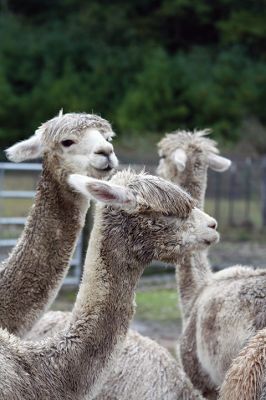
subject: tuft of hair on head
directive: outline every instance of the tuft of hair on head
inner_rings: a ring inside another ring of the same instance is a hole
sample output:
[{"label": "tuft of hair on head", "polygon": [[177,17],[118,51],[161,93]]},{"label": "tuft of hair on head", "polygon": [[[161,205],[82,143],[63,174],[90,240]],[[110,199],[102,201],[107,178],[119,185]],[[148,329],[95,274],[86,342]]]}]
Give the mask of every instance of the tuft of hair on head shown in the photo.
[{"label": "tuft of hair on head", "polygon": [[174,216],[182,218],[186,218],[196,205],[195,201],[187,192],[177,185],[164,179],[154,176],[141,174],[143,175],[136,175],[136,178],[129,186],[137,196],[138,207],[144,211],[149,211],[161,213],[165,215]]},{"label": "tuft of hair on head", "polygon": [[218,172],[225,172],[231,165],[231,161],[228,159],[219,155],[219,151],[217,148],[217,142],[207,137],[211,133],[211,129],[205,129],[203,130],[194,130],[194,132],[178,130],[167,134],[158,144],[158,150],[160,155],[168,155],[173,161],[180,172],[183,172],[185,168],[187,159],[186,150],[187,146],[192,146],[196,149],[198,148],[206,154],[210,168]]}]

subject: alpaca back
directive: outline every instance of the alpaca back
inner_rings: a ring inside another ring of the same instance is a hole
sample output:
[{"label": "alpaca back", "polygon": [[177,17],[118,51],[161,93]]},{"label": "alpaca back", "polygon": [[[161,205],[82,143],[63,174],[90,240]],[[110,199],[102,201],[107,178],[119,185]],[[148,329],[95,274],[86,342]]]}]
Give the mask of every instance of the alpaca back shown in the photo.
[{"label": "alpaca back", "polygon": [[[128,334],[124,345],[112,364],[112,368],[106,373],[103,385],[98,387],[97,394],[93,397],[88,396],[86,400],[150,400],[203,400],[203,397],[193,387],[185,373],[177,362],[168,351],[154,341],[135,332],[130,330]],[[52,335],[66,327],[71,314],[70,312],[58,312],[49,312],[44,315],[27,335],[25,339],[36,341]]]}]

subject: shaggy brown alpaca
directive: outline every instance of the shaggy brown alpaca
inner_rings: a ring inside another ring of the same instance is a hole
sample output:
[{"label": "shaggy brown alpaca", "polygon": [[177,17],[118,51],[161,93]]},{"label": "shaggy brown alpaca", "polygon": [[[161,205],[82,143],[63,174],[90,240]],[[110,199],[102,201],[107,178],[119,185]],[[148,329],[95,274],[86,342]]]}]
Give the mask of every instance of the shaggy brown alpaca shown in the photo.
[{"label": "shaggy brown alpaca", "polygon": [[43,157],[43,171],[37,189],[35,200],[22,235],[7,260],[3,262],[0,271],[0,326],[13,333],[20,334],[30,329],[36,320],[54,298],[67,271],[80,232],[84,224],[85,216],[89,203],[85,197],[73,191],[66,182],[67,176],[71,173],[78,173],[94,177],[106,177],[112,168],[117,166],[117,159],[109,142],[113,135],[110,124],[105,120],[97,116],[88,114],[62,114],[48,121],[41,126],[32,137],[13,146],[7,150],[7,154],[10,159],[17,162],[38,157]]},{"label": "shaggy brown alpaca", "polygon": [[102,203],[96,207],[95,221],[85,263],[84,276],[70,320],[64,330],[43,341],[34,343],[21,340],[3,330],[0,331],[0,397],[6,400],[21,399],[28,400],[38,398],[54,400],[82,399],[86,395],[94,395],[105,374],[111,366],[112,358],[122,347],[134,309],[133,304],[135,287],[146,265],[154,259],[175,263],[182,253],[194,249],[204,249],[209,243],[218,241],[218,235],[214,227],[216,221],[194,207],[194,202],[190,196],[178,187],[159,178],[127,171],[117,174],[110,183],[79,175],[72,175],[69,181],[76,189],[88,197],[92,196]]},{"label": "shaggy brown alpaca", "polygon": [[[174,195],[173,190],[181,190],[174,186],[165,186],[166,182],[150,176],[147,181],[141,180],[137,185],[132,182],[130,187],[138,200],[136,217],[130,222],[134,228],[130,233],[121,235],[121,240],[130,240],[127,246],[134,252],[138,251],[144,256],[149,258],[145,263],[154,258],[164,259],[169,261],[179,255],[183,250],[200,246],[197,241],[200,236],[201,246],[206,247],[205,216],[203,221],[196,210],[192,211],[191,217],[182,219],[175,222],[175,215],[186,212],[184,207],[180,208],[182,204],[180,201],[177,209],[175,205],[178,199],[178,194]],[[168,352],[150,340],[130,332],[125,343],[112,368],[106,369],[105,377],[95,393],[97,399],[137,399],[139,395],[143,400],[150,399],[199,399],[203,398],[194,389],[184,373]],[[54,313],[41,320],[28,337],[37,339],[44,334],[49,335],[64,326],[70,315]],[[112,251],[108,248],[111,259],[114,251],[120,262],[125,258],[129,264],[132,257],[120,242],[120,237],[115,230],[121,227],[121,220],[117,225],[113,219],[113,231],[109,236],[114,242],[111,247]],[[210,241],[216,240],[217,236],[213,228],[216,222],[212,219],[208,220]],[[135,369],[141,364],[147,375],[146,385],[143,380],[139,383],[139,375]],[[173,223],[179,231],[180,239],[175,236],[171,240],[168,236],[173,227]],[[139,232],[138,226],[143,226],[144,223],[145,231]],[[163,199],[160,195],[162,189],[166,191]],[[129,205],[129,215],[135,216]],[[189,237],[193,231],[193,239]],[[118,302],[110,302],[110,306]],[[160,213],[166,214],[160,218]],[[145,255],[144,249],[149,253]],[[152,379],[154,384],[150,385]],[[90,393],[87,398],[91,398]],[[192,215],[196,211],[196,215]]]}]

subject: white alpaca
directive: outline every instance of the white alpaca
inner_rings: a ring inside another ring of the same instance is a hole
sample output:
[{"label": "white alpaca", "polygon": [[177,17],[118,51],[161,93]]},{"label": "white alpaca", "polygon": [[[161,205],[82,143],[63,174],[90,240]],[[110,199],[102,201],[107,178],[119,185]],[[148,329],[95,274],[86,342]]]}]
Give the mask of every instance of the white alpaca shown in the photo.
[{"label": "white alpaca", "polygon": [[134,290],[138,280],[144,269],[154,258],[169,262],[177,261],[183,251],[188,251],[194,248],[203,249],[209,243],[218,241],[218,235],[214,227],[215,221],[201,211],[195,208],[192,198],[178,187],[161,179],[146,175],[137,175],[128,171],[117,174],[110,183],[90,178],[74,175],[70,177],[70,182],[79,191],[100,200],[103,204],[97,206],[94,226],[86,258],[84,276],[70,320],[64,330],[45,341],[34,343],[20,340],[6,331],[0,331],[0,397],[8,400],[22,398],[26,400],[37,398],[62,400],[81,399],[86,395],[92,395],[103,378],[106,370],[111,367],[112,356],[120,349],[128,329],[129,322],[133,314]]},{"label": "white alpaca", "polygon": [[18,162],[39,157],[43,157],[43,171],[38,186],[34,204],[29,214],[25,228],[17,244],[6,261],[4,261],[0,270],[0,326],[7,329],[13,333],[20,334],[30,329],[36,320],[54,298],[67,271],[78,236],[84,224],[85,216],[89,204],[86,198],[74,192],[67,183],[66,178],[70,173],[78,173],[98,178],[106,177],[118,163],[110,141],[114,134],[110,125],[107,121],[95,115],[70,113],[64,115],[60,115],[42,124],[33,136],[28,139],[16,144],[7,150],[7,155],[10,160]]}]

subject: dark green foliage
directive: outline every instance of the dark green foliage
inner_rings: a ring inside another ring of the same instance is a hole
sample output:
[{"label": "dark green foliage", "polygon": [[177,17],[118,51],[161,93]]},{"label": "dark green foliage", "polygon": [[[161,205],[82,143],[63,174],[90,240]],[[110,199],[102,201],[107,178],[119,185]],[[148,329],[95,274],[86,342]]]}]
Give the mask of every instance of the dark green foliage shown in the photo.
[{"label": "dark green foliage", "polygon": [[131,132],[135,134],[166,132],[180,127],[192,128],[213,127],[216,135],[230,142],[238,141],[243,120],[249,118],[256,119],[262,125],[266,123],[264,108],[266,101],[266,54],[265,50],[266,26],[266,13],[264,1],[241,0],[218,0],[214,2],[203,0],[146,0],[124,1],[47,0],[43,1],[29,0],[25,2],[2,0],[0,22],[0,148],[30,134],[43,121],[55,115],[62,106],[65,111],[77,111],[96,112],[109,119],[120,134]]}]

